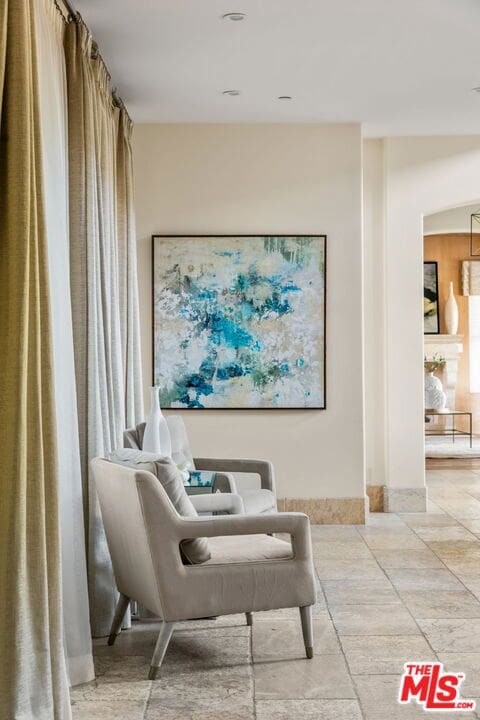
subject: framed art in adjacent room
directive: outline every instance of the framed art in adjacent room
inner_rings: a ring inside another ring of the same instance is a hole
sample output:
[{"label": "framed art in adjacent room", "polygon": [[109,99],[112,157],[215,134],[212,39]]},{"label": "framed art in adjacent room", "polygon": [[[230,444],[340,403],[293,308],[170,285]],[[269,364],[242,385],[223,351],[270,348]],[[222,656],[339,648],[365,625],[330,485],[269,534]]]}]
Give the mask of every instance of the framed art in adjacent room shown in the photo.
[{"label": "framed art in adjacent room", "polygon": [[153,383],[159,387],[161,405],[165,408],[210,409],[270,409],[291,408],[324,409],[326,405],[326,235],[284,235],[163,236],[153,235],[152,245]]},{"label": "framed art in adjacent room", "polygon": [[438,290],[438,265],[436,261],[424,262],[424,334],[439,334],[440,329]]},{"label": "framed art in adjacent room", "polygon": [[476,211],[470,215],[470,254],[472,257],[476,257],[480,256],[480,211]]}]

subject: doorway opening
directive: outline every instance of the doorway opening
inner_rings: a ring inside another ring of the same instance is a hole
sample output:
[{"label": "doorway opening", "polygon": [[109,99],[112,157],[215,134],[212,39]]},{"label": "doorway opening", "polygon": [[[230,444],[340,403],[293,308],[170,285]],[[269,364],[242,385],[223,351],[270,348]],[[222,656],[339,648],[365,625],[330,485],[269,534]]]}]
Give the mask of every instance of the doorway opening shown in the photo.
[{"label": "doorway opening", "polygon": [[[480,203],[467,205],[424,216],[423,223],[424,267],[424,349],[425,383],[425,451],[427,468],[442,467],[455,465],[480,467]],[[475,286],[478,272],[479,287]]]}]

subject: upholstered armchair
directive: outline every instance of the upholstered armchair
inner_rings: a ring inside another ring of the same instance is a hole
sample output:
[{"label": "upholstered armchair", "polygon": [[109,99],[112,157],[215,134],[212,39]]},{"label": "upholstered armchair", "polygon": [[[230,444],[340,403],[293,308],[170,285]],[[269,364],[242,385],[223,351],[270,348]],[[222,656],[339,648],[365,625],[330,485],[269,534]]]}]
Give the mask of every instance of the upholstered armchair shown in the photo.
[{"label": "upholstered armchair", "polygon": [[[190,448],[187,432],[183,420],[180,416],[170,415],[166,418],[172,441],[172,455],[176,462],[189,462],[193,470],[212,471],[216,473],[215,479],[214,492],[218,491],[237,496],[241,499],[241,512],[248,514],[259,514],[276,512],[276,497],[273,465],[268,461],[248,459],[193,458]],[[124,432],[124,448],[142,449],[145,423],[141,423],[134,428],[128,429]],[[235,477],[233,473],[244,473],[255,474],[259,477],[260,487],[256,488],[243,487],[241,479]],[[196,498],[195,505],[199,511],[198,502]],[[209,500],[204,500],[205,505],[209,505]],[[217,503],[221,504],[222,500],[218,499]]]},{"label": "upholstered armchair", "polygon": [[[150,666],[149,679],[155,678],[163,661],[176,621],[228,614],[246,613],[248,624],[252,623],[252,612],[299,606],[307,658],[313,657],[312,610],[316,597],[308,516],[298,513],[277,513],[253,516],[240,515],[186,518],[178,514],[161,483],[153,474],[97,458],[91,462],[117,586],[120,596],[108,644],[114,643],[129,602],[135,600],[163,620]],[[208,545],[208,559],[200,564],[188,565],[182,557],[181,545],[199,538]],[[290,534],[291,543],[269,535],[278,532]]]}]

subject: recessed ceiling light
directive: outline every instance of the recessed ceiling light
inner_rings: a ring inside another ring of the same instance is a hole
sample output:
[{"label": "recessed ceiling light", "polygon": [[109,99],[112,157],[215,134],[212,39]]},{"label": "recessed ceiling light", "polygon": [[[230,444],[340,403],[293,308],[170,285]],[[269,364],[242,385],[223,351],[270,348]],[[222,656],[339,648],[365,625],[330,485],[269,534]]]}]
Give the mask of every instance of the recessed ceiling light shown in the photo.
[{"label": "recessed ceiling light", "polygon": [[284,95],[280,96],[278,96],[278,99],[284,101],[290,101],[292,100],[292,96]]},{"label": "recessed ceiling light", "polygon": [[222,91],[222,95],[236,97],[234,96],[238,96],[241,94],[239,90],[224,90],[226,91]]},{"label": "recessed ceiling light", "polygon": [[222,16],[222,20],[229,20],[235,22],[237,22],[242,21],[246,19],[246,14],[241,12],[230,12],[223,15]]}]

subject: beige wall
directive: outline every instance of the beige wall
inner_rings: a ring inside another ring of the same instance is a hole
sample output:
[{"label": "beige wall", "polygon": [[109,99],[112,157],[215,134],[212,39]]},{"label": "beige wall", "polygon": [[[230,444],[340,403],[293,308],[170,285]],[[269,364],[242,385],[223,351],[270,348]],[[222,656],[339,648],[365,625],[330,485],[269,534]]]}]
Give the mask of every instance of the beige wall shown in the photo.
[{"label": "beige wall", "polygon": [[195,454],[269,458],[275,463],[279,496],[294,497],[364,497],[362,254],[361,160],[361,134],[359,125],[136,125],[134,143],[139,274],[145,386],[151,384],[151,234],[292,233],[324,233],[328,234],[327,289],[327,409],[323,411],[183,411]]}]

